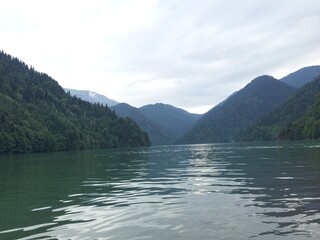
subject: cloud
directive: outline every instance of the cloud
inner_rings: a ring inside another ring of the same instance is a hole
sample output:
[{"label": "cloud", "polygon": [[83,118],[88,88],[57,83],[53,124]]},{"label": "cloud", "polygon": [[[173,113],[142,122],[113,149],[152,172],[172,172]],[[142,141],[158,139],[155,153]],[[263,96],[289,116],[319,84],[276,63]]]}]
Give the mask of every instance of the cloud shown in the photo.
[{"label": "cloud", "polygon": [[[210,103],[214,105],[247,83],[256,76],[264,74],[272,74],[291,65],[290,72],[313,62],[319,63],[315,55],[309,53],[320,52],[317,44],[320,39],[318,28],[319,9],[320,5],[312,1],[303,2],[299,1],[253,1],[174,1],[170,3],[161,1],[159,8],[157,21],[153,27],[133,34],[123,44],[122,55],[127,54],[127,58],[119,65],[128,71],[145,71],[153,74],[153,78],[165,79],[174,78],[181,84],[172,84],[173,90],[165,94],[166,99],[177,105],[187,108],[196,105],[204,105]],[[183,97],[188,95],[188,100]]]},{"label": "cloud", "polygon": [[138,106],[150,103],[163,102],[175,105],[190,110],[209,109],[246,84],[258,75],[269,74],[280,77],[306,65],[319,64],[320,43],[320,2],[311,0],[285,0],[281,1],[271,0],[233,0],[229,1],[215,0],[168,0],[154,1],[150,0],[62,1],[12,0],[1,1],[2,9],[6,9],[0,17],[0,48],[35,66],[39,70],[53,76],[61,85],[71,88],[93,90],[114,99]]}]

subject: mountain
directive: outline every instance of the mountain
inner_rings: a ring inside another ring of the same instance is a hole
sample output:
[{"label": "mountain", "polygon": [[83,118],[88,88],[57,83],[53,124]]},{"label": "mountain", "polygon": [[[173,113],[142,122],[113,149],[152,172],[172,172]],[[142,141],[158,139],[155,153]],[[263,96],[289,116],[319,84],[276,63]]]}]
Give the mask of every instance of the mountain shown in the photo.
[{"label": "mountain", "polygon": [[119,103],[104,96],[88,90],[77,90],[64,88],[64,90],[72,95],[80,98],[89,102],[107,104],[118,116],[132,118],[143,130],[147,132],[152,145],[164,145],[171,144],[184,134],[201,116],[197,114],[192,114],[182,109],[166,104],[157,103],[144,106],[139,109],[131,106],[125,103]]},{"label": "mountain", "polygon": [[305,67],[288,75],[280,80],[281,81],[286,83],[296,88],[299,88],[305,84],[313,80],[319,75],[320,75],[320,66],[308,66],[310,67]]},{"label": "mountain", "polygon": [[110,109],[99,104],[92,104],[66,93],[58,83],[46,74],[38,72],[31,68],[21,61],[1,51],[0,58],[0,153],[13,153],[36,152],[87,149],[115,147],[126,147],[149,146],[150,144],[147,134],[138,127],[136,123],[129,119],[120,118]]},{"label": "mountain", "polygon": [[166,144],[171,144],[177,140],[185,134],[195,123],[199,119],[201,115],[197,114],[193,114],[179,108],[177,108],[171,105],[160,103],[155,104],[151,104],[141,107],[140,110],[144,115],[153,121],[158,124],[169,134],[171,141]]},{"label": "mountain", "polygon": [[92,91],[86,90],[79,90],[64,88],[65,92],[71,92],[69,93],[73,96],[76,96],[81,99],[92,103],[98,103],[109,106],[110,107],[118,104],[119,103],[114,100],[110,99],[105,96]]},{"label": "mountain", "polygon": [[199,119],[201,115],[197,114],[193,114],[186,111],[182,109],[166,104],[159,103],[147,105],[140,108],[136,108],[124,103],[122,103],[112,107],[111,109],[115,111],[119,116],[128,117],[134,120],[143,130],[147,132],[150,139],[152,145],[166,145],[174,143],[181,136]]},{"label": "mountain", "polygon": [[247,128],[251,124],[255,122],[258,118],[271,111],[278,105],[287,99],[295,90],[295,89],[287,84],[273,78],[273,77],[264,75],[253,80],[247,85],[244,88],[233,94],[222,103],[224,104],[219,104],[201,117],[190,131],[187,132],[177,143],[199,143],[222,142],[227,142],[232,141],[237,134],[242,130]]},{"label": "mountain", "polygon": [[245,141],[268,140],[275,140],[280,138],[289,138],[284,136],[282,137],[280,135],[281,131],[289,124],[303,117],[308,111],[315,103],[318,96],[320,92],[320,76],[312,81],[306,84],[299,89],[283,103],[280,105],[273,111],[266,115],[262,117],[254,124],[241,134],[239,135],[238,140]]},{"label": "mountain", "polygon": [[111,107],[111,109],[115,111],[116,114],[122,117],[128,117],[135,121],[144,131],[146,131],[149,137],[150,141],[152,145],[164,145],[172,142],[173,140],[169,133],[169,132],[162,128],[162,126],[156,122],[147,117],[140,109],[133,107],[128,104],[124,103],[119,104]]}]

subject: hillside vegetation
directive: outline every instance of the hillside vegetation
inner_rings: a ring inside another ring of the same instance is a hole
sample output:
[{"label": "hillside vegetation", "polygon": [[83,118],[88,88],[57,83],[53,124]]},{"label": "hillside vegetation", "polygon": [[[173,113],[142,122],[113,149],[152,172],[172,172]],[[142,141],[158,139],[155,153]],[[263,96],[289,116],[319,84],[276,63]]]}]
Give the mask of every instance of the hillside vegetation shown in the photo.
[{"label": "hillside vegetation", "polygon": [[320,137],[320,94],[318,94],[317,97],[316,103],[310,108],[306,115],[302,117],[295,121],[291,122],[287,124],[286,128],[281,131],[279,135],[279,138],[287,140],[287,139],[292,140],[319,139]]},{"label": "hillside vegetation", "polygon": [[201,143],[224,142],[232,142],[239,132],[245,129],[250,125],[254,123],[258,118],[271,111],[277,106],[288,98],[295,90],[294,88],[284,83],[269,76],[261,76],[251,81],[247,86],[232,95],[220,104],[213,108],[201,117],[191,130],[185,134],[183,138],[178,141],[178,143]]},{"label": "hillside vegetation", "polygon": [[99,148],[149,146],[150,144],[147,134],[138,127],[136,123],[129,119],[125,118],[120,118],[112,111],[107,107],[97,104],[92,104],[66,94],[63,89],[59,84],[46,74],[38,72],[29,67],[18,59],[13,57],[0,51],[0,153],[12,153],[35,152]]},{"label": "hillside vegetation", "polygon": [[291,137],[279,136],[285,127],[286,129],[288,124],[301,118],[308,112],[308,109],[312,107],[316,103],[317,96],[320,92],[320,77],[318,77],[313,81],[308,83],[299,89],[283,103],[280,105],[273,111],[266,115],[262,117],[254,124],[248,128],[248,129],[238,136],[237,140],[246,141],[269,140],[274,140],[284,138],[289,138]]}]

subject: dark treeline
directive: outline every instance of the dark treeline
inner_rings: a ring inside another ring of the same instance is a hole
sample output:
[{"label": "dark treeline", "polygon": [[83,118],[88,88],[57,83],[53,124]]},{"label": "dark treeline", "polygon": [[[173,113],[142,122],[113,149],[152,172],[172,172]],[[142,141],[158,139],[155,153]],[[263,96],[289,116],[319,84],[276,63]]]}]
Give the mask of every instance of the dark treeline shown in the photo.
[{"label": "dark treeline", "polygon": [[150,144],[147,134],[140,129],[133,121],[127,118],[120,118],[106,106],[98,104],[91,104],[64,92],[63,88],[59,84],[46,74],[38,72],[19,60],[1,51],[0,58],[0,153],[13,153],[36,152],[103,148],[126,147],[149,146]]}]

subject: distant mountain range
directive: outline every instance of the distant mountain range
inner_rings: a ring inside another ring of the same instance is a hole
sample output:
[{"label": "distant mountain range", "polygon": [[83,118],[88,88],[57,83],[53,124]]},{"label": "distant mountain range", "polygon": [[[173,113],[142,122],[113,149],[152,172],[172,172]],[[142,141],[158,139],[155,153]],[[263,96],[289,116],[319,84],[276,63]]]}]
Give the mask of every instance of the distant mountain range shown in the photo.
[{"label": "distant mountain range", "polygon": [[112,99],[110,99],[105,96],[92,91],[86,90],[79,90],[64,88],[65,92],[70,92],[71,96],[76,96],[82,99],[91,103],[98,103],[109,106],[110,107],[119,104],[118,102]]},{"label": "distant mountain range", "polygon": [[116,112],[117,115],[124,117],[128,117],[134,120],[143,130],[147,132],[152,145],[163,145],[168,144],[173,142],[169,132],[167,130],[163,129],[161,125],[158,123],[153,121],[147,117],[141,112],[139,108],[136,108],[128,104],[124,103],[121,103],[117,105],[110,108]]},{"label": "distant mountain range", "polygon": [[199,119],[201,115],[197,114],[193,114],[186,111],[182,109],[166,104],[159,103],[147,105],[140,108],[136,108],[124,103],[122,103],[115,106],[111,107],[118,115],[124,117],[128,117],[134,120],[142,129],[148,133],[152,145],[163,145],[172,144],[176,141]]},{"label": "distant mountain range", "polygon": [[[148,133],[152,145],[156,145],[190,143],[204,143],[238,141],[266,140],[277,139],[280,137],[280,132],[284,134],[284,129],[287,124],[305,115],[307,108],[314,104],[316,92],[320,92],[316,86],[306,84],[312,82],[320,73],[320,66],[306,67],[294,72],[279,80],[267,75],[261,76],[254,79],[248,85],[232,94],[226,99],[206,113],[202,115],[192,114],[170,105],[160,103],[147,105],[140,108],[133,107],[125,103],[115,104],[117,102],[107,103],[119,116],[128,117],[134,120],[142,129]],[[101,99],[109,99],[101,95],[99,98],[90,96],[99,96],[95,93],[93,94],[89,91],[82,91],[82,95],[69,89],[70,93],[88,101],[104,103]],[[304,98],[299,95],[308,95],[312,96],[312,100]]]},{"label": "distant mountain range", "polygon": [[[274,115],[280,120],[289,119],[282,124],[285,124],[305,114],[308,107],[314,103],[314,95],[316,92],[320,93],[316,86],[306,87],[307,90],[298,91],[298,89],[311,81],[320,74],[320,66],[312,66],[303,68],[288,75],[279,81],[269,76],[262,76],[255,79],[244,88],[236,92],[201,117],[197,122],[182,138],[178,140],[178,143],[198,143],[221,142],[226,142],[238,140],[267,140],[279,138],[279,125],[275,128],[270,126],[267,134],[252,134],[258,131],[257,127],[249,127],[257,125],[256,121],[265,123],[270,122],[269,115]],[[270,113],[282,104],[291,106],[285,111],[280,109],[281,113]],[[298,97],[303,93],[313,96],[312,100],[308,100]],[[290,101],[286,103],[287,99],[291,99]],[[244,135],[240,134],[245,131]],[[299,108],[296,106],[304,106]],[[296,118],[291,117],[296,115]]]},{"label": "distant mountain range", "polygon": [[193,114],[179,108],[166,104],[160,103],[147,105],[140,108],[136,108],[125,103],[119,103],[103,95],[87,90],[79,90],[64,88],[65,92],[70,92],[71,96],[76,96],[81,99],[93,103],[106,104],[120,116],[123,117],[128,117],[136,122],[142,129],[148,133],[152,145],[165,145],[172,144],[176,141],[200,118],[201,114]]},{"label": "distant mountain range", "polygon": [[0,51],[0,153],[13,153],[55,151],[94,148],[146,146],[157,145],[188,143],[208,143],[238,141],[246,141],[288,139],[315,139],[320,138],[320,66],[314,66],[306,67],[294,72],[279,80],[266,75],[255,78],[243,88],[237,91],[203,115],[193,114],[179,108],[163,103],[151,104],[138,108],[125,103],[119,103],[100,94],[87,90],[64,89],[55,81],[44,73],[40,73],[29,67],[18,59]]}]

